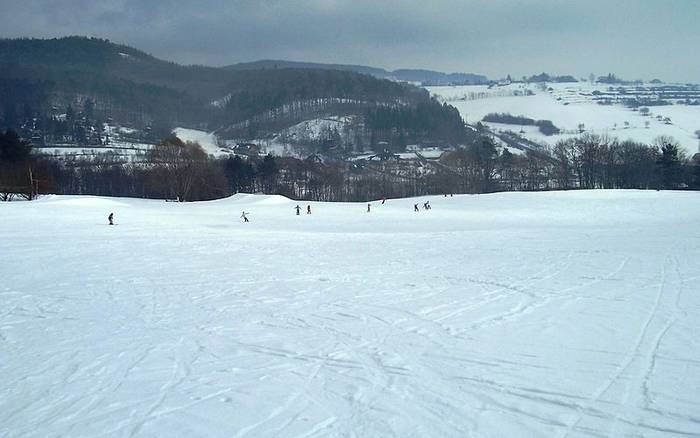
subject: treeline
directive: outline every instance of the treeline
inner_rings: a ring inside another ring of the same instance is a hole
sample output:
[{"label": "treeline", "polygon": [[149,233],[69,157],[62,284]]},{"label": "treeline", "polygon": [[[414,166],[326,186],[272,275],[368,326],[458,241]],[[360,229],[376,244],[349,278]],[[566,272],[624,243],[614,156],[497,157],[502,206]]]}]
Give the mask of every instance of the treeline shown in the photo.
[{"label": "treeline", "polygon": [[584,135],[578,138],[558,142],[551,152],[556,164],[554,168],[554,178],[560,188],[564,189],[575,188],[593,189],[597,188],[616,189],[669,189],[700,188],[700,164],[697,156],[691,160],[681,148],[680,144],[671,138],[663,136],[656,139],[653,144],[649,145],[629,140],[624,141],[593,135]]},{"label": "treeline", "polygon": [[277,158],[270,155],[263,156],[215,158],[206,155],[198,144],[183,142],[174,136],[165,139],[138,160],[131,160],[111,152],[88,157],[67,156],[60,158],[30,154],[31,146],[11,132],[14,146],[1,150],[17,150],[22,152],[3,154],[0,159],[0,192],[5,200],[18,196],[30,199],[41,193],[136,197],[185,201],[207,200],[224,197],[238,192],[280,194],[297,199],[332,201],[362,201],[387,197],[405,197],[450,190],[443,175],[426,173],[416,161],[351,162],[335,161],[329,162],[313,159]]},{"label": "treeline", "polygon": [[504,148],[500,154],[490,138],[484,137],[470,147],[458,150],[443,157],[442,162],[454,170],[454,174],[459,176],[459,191],[475,193],[508,190],[512,190],[627,189],[700,189],[700,164],[697,156],[690,160],[672,138],[660,137],[651,145],[628,141],[621,141],[588,134],[581,137],[558,142],[551,150],[543,150],[536,153],[515,154]]},{"label": "treeline", "polygon": [[524,78],[524,82],[531,82],[540,83],[544,82],[567,83],[575,83],[579,81],[576,78],[570,75],[557,76],[553,76],[543,72],[542,73],[530,76],[531,77]]},{"label": "treeline", "polygon": [[6,200],[18,194],[29,199],[41,193],[76,194],[137,197],[190,201],[220,198],[239,192],[280,194],[297,199],[332,201],[364,201],[386,197],[401,197],[449,193],[482,193],[510,190],[529,191],[563,189],[700,189],[700,164],[697,156],[690,160],[672,139],[661,137],[652,146],[629,141],[621,142],[591,135],[559,142],[552,149],[531,153],[513,153],[507,148],[499,149],[491,137],[479,137],[467,146],[444,154],[439,161],[397,159],[393,154],[384,154],[378,161],[330,162],[314,159],[277,158],[269,155],[265,156],[214,158],[208,155],[195,143],[185,143],[175,137],[165,139],[152,149],[139,161],[130,161],[111,153],[85,158],[68,157],[62,160],[31,154],[31,146],[11,131],[0,134],[0,194]]},{"label": "treeline", "polygon": [[525,126],[537,126],[544,135],[555,135],[560,133],[560,129],[555,126],[551,120],[536,120],[522,116],[515,116],[509,113],[489,113],[482,118],[483,121],[487,122],[509,124]]},{"label": "treeline", "polygon": [[[420,180],[417,174],[403,176],[365,168],[350,169],[347,165],[338,162],[325,164],[310,160],[267,156],[215,158],[205,157],[196,145],[184,144],[186,160],[168,164],[162,153],[148,154],[146,163],[129,163],[122,158],[109,153],[93,157],[72,158],[65,160],[38,160],[41,188],[37,193],[71,194],[162,199],[185,202],[218,199],[240,192],[279,194],[295,199],[330,201],[362,201],[387,197],[404,197],[422,194],[437,190],[437,185],[428,180]],[[5,200],[15,196],[27,197],[28,185],[7,186],[0,183],[0,194],[5,194]],[[172,157],[168,151],[164,155]]]}]

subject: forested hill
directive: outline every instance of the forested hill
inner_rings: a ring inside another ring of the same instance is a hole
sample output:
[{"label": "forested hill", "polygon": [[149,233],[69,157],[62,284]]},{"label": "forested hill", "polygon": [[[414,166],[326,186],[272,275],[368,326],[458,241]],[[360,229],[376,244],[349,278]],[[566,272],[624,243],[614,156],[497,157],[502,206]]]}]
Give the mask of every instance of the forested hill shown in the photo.
[{"label": "forested hill", "polygon": [[[69,112],[90,118],[81,120],[84,127],[95,126],[100,120],[110,120],[139,129],[157,126],[162,133],[177,125],[240,134],[236,127],[255,125],[258,132],[279,128],[282,119],[289,124],[306,118],[338,114],[365,115],[375,107],[412,108],[432,101],[426,90],[414,86],[351,71],[303,68],[285,69],[245,69],[237,70],[200,66],[185,66],[158,59],[137,49],[98,38],[67,37],[56,39],[0,39],[0,128],[25,126],[29,120],[37,131],[37,120],[44,120],[44,138],[50,121]],[[433,104],[433,116],[448,119],[453,126],[461,122],[454,118],[454,113]]]},{"label": "forested hill", "polygon": [[417,69],[401,69],[390,71],[384,69],[359,65],[333,64],[303,62],[276,60],[261,60],[258,61],[234,64],[223,68],[234,71],[243,70],[277,69],[309,69],[349,71],[372,75],[376,77],[395,79],[401,81],[419,82],[429,85],[446,85],[485,84],[490,81],[486,76],[472,73],[445,73],[431,70]]},{"label": "forested hill", "polygon": [[[27,113],[44,114],[53,109],[62,113],[70,105],[79,109],[86,99],[91,99],[97,112],[126,124],[143,125],[154,120],[192,124],[207,124],[213,113],[208,107],[211,100],[226,93],[227,88],[234,78],[232,74],[217,68],[194,66],[183,66],[158,59],[136,49],[97,38],[69,37],[57,39],[30,39],[0,40],[0,100],[4,119]],[[13,120],[5,120],[6,125],[12,125]]]},{"label": "forested hill", "polygon": [[139,84],[146,84],[170,88],[199,97],[214,97],[221,94],[231,79],[231,74],[218,68],[198,66],[184,66],[158,59],[139,50],[102,39],[78,37],[68,37],[57,39],[10,39],[0,40],[0,63],[3,67],[3,77],[12,76],[18,67],[31,73],[30,77],[60,81],[70,79],[72,75],[95,75],[102,80],[108,78],[127,80]]}]

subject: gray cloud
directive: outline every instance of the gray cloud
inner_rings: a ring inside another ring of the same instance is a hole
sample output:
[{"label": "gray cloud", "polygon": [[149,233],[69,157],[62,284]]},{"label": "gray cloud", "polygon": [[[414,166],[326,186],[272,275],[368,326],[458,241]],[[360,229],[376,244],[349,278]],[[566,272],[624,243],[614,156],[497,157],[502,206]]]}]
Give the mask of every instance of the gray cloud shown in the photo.
[{"label": "gray cloud", "polygon": [[696,21],[700,14],[700,2],[696,0],[617,0],[613,2],[598,0],[438,0],[434,1],[306,0],[204,0],[193,2],[170,0],[30,0],[26,1],[0,0],[0,37],[48,37],[84,34],[103,37],[140,48],[159,57],[179,62],[218,65],[268,58],[364,64],[388,68],[416,67],[452,71],[471,71],[499,78],[509,73],[518,76],[542,71],[579,75],[613,72],[629,78],[661,77],[670,80],[700,82],[700,61],[696,55],[700,34]]}]

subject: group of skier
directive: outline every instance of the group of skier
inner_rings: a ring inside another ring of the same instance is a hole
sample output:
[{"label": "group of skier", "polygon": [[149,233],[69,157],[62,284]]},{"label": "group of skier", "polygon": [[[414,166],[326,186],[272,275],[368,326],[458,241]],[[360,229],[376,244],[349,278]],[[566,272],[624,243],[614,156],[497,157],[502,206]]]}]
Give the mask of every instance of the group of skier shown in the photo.
[{"label": "group of skier", "polygon": [[[245,224],[251,221],[248,218],[249,212],[242,211],[241,218]],[[114,225],[114,213],[109,213],[108,219],[109,225]],[[423,210],[431,210],[430,201],[426,201],[423,205]],[[302,207],[297,204],[294,208],[298,217],[301,213]],[[308,215],[312,214],[311,204],[308,204],[306,210],[306,214]],[[420,212],[419,204],[417,202],[414,206],[414,212]],[[366,212],[369,213],[371,212],[371,203],[368,203]],[[382,198],[381,204],[386,204],[386,198]]]},{"label": "group of skier", "polygon": [[[296,214],[297,216],[300,215],[301,209],[301,208],[298,204],[293,208],[296,210]],[[306,213],[309,214],[311,214],[311,206],[309,205],[307,205]]]},{"label": "group of skier", "polygon": [[[431,210],[432,208],[430,204],[430,200],[423,203],[423,210]],[[301,213],[302,207],[298,204],[293,208],[295,211],[298,217]],[[249,222],[247,215],[250,214],[246,212],[242,212],[241,218],[242,218],[244,222]],[[310,215],[312,212],[311,205],[307,205],[306,214]],[[417,202],[414,206],[414,212],[420,212],[419,204]],[[372,204],[368,202],[366,212],[370,214]],[[381,204],[386,204],[386,198],[382,198]]]},{"label": "group of skier", "polygon": [[[423,203],[423,209],[426,210],[431,210],[431,207],[429,201],[425,201],[427,202]],[[418,202],[415,204],[414,205],[414,212],[418,212],[420,211]]]},{"label": "group of skier", "polygon": [[[423,203],[423,209],[426,210],[431,210],[431,208],[430,201],[427,201]],[[420,211],[419,204],[417,203],[415,204],[414,205],[414,212],[418,212]],[[371,212],[371,205],[372,204],[368,203],[366,212],[369,213]],[[386,202],[386,198],[382,198],[381,204],[384,205]],[[445,197],[447,197],[447,194],[445,194]],[[451,193],[450,196],[454,196]]]}]

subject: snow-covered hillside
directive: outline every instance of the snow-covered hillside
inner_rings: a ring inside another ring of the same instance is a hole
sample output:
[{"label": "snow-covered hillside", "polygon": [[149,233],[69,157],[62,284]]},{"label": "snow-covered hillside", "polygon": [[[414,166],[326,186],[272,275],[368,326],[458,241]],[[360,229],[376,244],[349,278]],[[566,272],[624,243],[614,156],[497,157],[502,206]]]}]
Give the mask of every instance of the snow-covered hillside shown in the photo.
[{"label": "snow-covered hillside", "polygon": [[[700,130],[700,106],[677,105],[651,106],[649,116],[643,116],[638,112],[619,104],[611,105],[600,105],[592,100],[593,92],[608,90],[609,85],[584,83],[546,84],[550,91],[536,84],[523,84],[517,83],[506,86],[490,88],[481,86],[427,87],[431,93],[455,106],[469,123],[476,123],[489,113],[508,113],[525,116],[538,120],[550,120],[563,131],[560,135],[546,136],[534,127],[524,127],[524,136],[539,143],[553,145],[557,140],[578,136],[578,124],[584,124],[586,132],[614,137],[624,140],[630,139],[651,144],[659,135],[673,136],[690,155],[699,151],[699,141],[695,131]],[[497,129],[520,131],[521,127],[516,125],[488,124]],[[659,120],[658,116],[671,118],[671,125]]]},{"label": "snow-covered hillside", "polygon": [[[365,204],[311,203],[313,215],[294,215],[295,202],[282,197],[241,195],[219,201],[184,204],[150,200],[50,195],[34,202],[0,203],[0,436],[258,437],[367,436],[483,437],[700,436],[700,295],[696,289],[700,271],[700,198],[693,192],[584,191],[420,198],[373,203],[369,214]],[[413,213],[413,203],[429,200],[433,210]],[[108,213],[115,212],[116,226],[105,225]],[[249,212],[250,224],[240,220],[241,211]]]},{"label": "snow-covered hillside", "polygon": [[348,127],[357,120],[357,116],[330,116],[322,118],[315,118],[306,120],[281,130],[272,137],[253,139],[230,139],[226,141],[231,147],[239,143],[252,143],[259,146],[261,154],[271,154],[277,156],[282,156],[300,158],[305,158],[310,154],[309,145],[320,140],[327,139],[330,134],[337,134],[342,144],[348,142]]},{"label": "snow-covered hillside", "polygon": [[231,152],[221,148],[218,144],[218,140],[215,134],[204,131],[179,127],[173,130],[173,134],[181,140],[185,142],[197,142],[207,154],[217,157],[229,155]]}]

